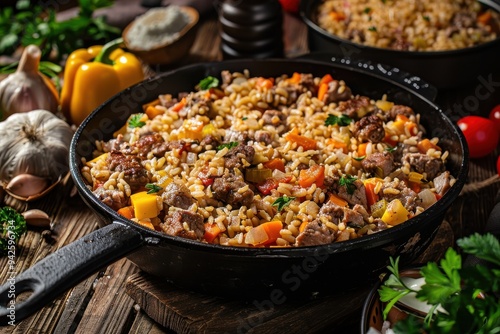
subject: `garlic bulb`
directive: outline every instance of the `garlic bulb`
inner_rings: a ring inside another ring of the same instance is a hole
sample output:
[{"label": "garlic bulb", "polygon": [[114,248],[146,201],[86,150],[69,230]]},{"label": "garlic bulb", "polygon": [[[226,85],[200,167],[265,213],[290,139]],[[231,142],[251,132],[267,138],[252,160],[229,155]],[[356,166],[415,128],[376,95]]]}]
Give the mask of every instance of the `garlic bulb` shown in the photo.
[{"label": "garlic bulb", "polygon": [[41,51],[36,45],[28,45],[24,50],[16,71],[8,76],[0,82],[0,120],[6,119],[10,115],[15,113],[26,112],[37,109],[44,109],[56,113],[58,109],[58,103],[59,99],[57,91],[51,81],[38,71],[41,55]]},{"label": "garlic bulb", "polygon": [[33,110],[25,113],[17,113],[12,115],[0,124],[0,170],[0,180],[6,187],[7,191],[26,198],[37,194],[49,187],[60,179],[68,171],[69,147],[74,132],[67,123],[48,111],[44,110]]}]

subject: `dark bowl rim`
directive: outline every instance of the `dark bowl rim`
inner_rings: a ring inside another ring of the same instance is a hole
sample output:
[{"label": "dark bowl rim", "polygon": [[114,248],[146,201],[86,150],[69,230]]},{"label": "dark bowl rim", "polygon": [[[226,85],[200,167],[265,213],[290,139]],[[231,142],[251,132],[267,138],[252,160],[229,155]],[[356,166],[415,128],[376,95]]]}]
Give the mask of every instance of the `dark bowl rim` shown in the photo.
[{"label": "dark bowl rim", "polygon": [[[170,76],[175,73],[197,68],[209,70],[222,64],[247,64],[258,63],[271,64],[285,61],[291,63],[307,63],[313,65],[329,66],[335,68],[340,66],[315,60],[293,59],[237,59],[193,64],[181,67],[165,72],[134,85],[124,90],[107,100],[92,112],[80,125],[76,130],[71,141],[69,153],[69,161],[70,173],[78,191],[90,208],[98,212],[100,217],[106,216],[106,224],[116,223],[128,226],[140,231],[151,244],[158,244],[161,240],[173,245],[195,250],[209,251],[243,256],[272,257],[293,257],[316,256],[323,254],[332,254],[357,249],[371,249],[386,244],[398,239],[399,231],[412,230],[418,231],[417,227],[425,222],[441,217],[452,204],[459,194],[466,181],[468,170],[468,147],[461,131],[434,102],[407,88],[417,98],[432,106],[449,125],[454,135],[459,138],[461,150],[461,159],[458,172],[456,176],[456,181],[443,197],[437,202],[442,205],[434,205],[425,211],[401,224],[389,229],[355,239],[323,245],[298,247],[276,248],[240,247],[209,244],[184,238],[171,236],[157,231],[153,231],[121,216],[115,211],[97,199],[86,185],[80,171],[81,162],[78,158],[77,147],[80,142],[83,131],[93,119],[116,100],[132,91],[157,80],[161,80]],[[361,69],[353,69],[365,75],[369,75],[379,80],[383,79]],[[389,84],[396,85],[388,78],[384,78]]]},{"label": "dark bowl rim", "polygon": [[[484,49],[500,44],[500,33],[496,39],[470,47],[450,50],[430,51],[408,51],[377,47],[356,43],[346,39],[344,39],[330,33],[318,25],[311,17],[313,13],[316,10],[319,0],[300,1],[299,15],[306,24],[309,29],[312,29],[323,37],[335,43],[347,44],[347,45],[370,52],[380,52],[387,53],[388,56],[400,57],[404,55],[415,56],[424,58],[428,57],[429,58],[453,56],[461,54],[467,54],[479,52]],[[500,14],[500,4],[495,3],[491,4],[492,0],[476,0],[488,6],[496,11]],[[498,7],[494,9],[492,5],[497,6]]]}]

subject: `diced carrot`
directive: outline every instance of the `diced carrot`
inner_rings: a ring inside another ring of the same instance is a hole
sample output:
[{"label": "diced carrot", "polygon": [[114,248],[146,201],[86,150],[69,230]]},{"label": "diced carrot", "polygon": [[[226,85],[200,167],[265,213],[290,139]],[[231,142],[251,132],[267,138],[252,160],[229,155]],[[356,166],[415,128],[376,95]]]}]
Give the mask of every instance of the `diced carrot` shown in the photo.
[{"label": "diced carrot", "polygon": [[146,221],[142,220],[137,223],[142,226],[150,229],[155,230],[154,226],[150,221]]},{"label": "diced carrot", "polygon": [[357,149],[358,157],[362,157],[366,156],[366,150],[368,143],[363,143],[359,144]]},{"label": "diced carrot", "polygon": [[383,141],[392,147],[397,146],[395,145],[399,142],[398,141],[394,140],[391,138],[393,136],[388,133],[386,133],[386,134]]},{"label": "diced carrot", "polygon": [[299,233],[302,233],[305,229],[308,223],[308,221],[304,221],[300,224],[299,229]]},{"label": "diced carrot", "polygon": [[421,153],[425,153],[430,149],[432,148],[439,151],[441,150],[441,148],[430,141],[429,139],[425,138],[417,143],[417,147]]},{"label": "diced carrot", "polygon": [[477,21],[483,24],[484,25],[488,25],[492,17],[491,12],[487,11],[477,17]]},{"label": "diced carrot", "polygon": [[415,193],[419,193],[421,190],[421,184],[418,182],[413,182],[409,181],[408,184],[409,182],[410,189],[414,191]]},{"label": "diced carrot", "polygon": [[160,98],[156,99],[155,100],[145,104],[142,107],[144,112],[149,108],[147,107],[153,106],[153,107],[157,105],[160,105],[161,104],[159,99]]},{"label": "diced carrot", "polygon": [[285,166],[283,160],[279,158],[274,158],[276,159],[273,159],[263,163],[263,166],[266,168],[273,170],[281,170],[279,171],[285,172]]},{"label": "diced carrot", "polygon": [[175,112],[179,112],[186,104],[186,102],[187,102],[185,97],[183,97],[180,101],[173,106],[172,106],[171,110]]},{"label": "diced carrot", "polygon": [[329,74],[325,74],[327,75],[324,75],[321,79],[319,83],[319,85],[321,85],[325,83],[327,84],[331,82],[332,80],[333,82],[333,77]]},{"label": "diced carrot", "polygon": [[323,186],[324,178],[325,177],[324,173],[325,167],[322,165],[314,165],[306,169],[302,169],[299,174],[298,183],[301,187],[305,188],[310,186],[314,183],[319,187]]},{"label": "diced carrot", "polygon": [[406,115],[401,114],[397,114],[395,118],[395,121],[407,122],[409,121],[408,117],[404,116]]},{"label": "diced carrot", "polygon": [[405,124],[405,128],[411,136],[417,135],[418,131],[418,127],[416,123],[412,122],[408,122]]},{"label": "diced carrot", "polygon": [[279,185],[279,183],[288,183],[292,180],[292,176],[287,174],[284,178],[280,179],[270,178],[266,179],[263,183],[257,184],[258,189],[262,194],[266,195],[270,194],[273,189],[277,189]]},{"label": "diced carrot", "polygon": [[250,244],[254,246],[262,246],[269,245],[275,243],[277,239],[281,236],[280,232],[283,226],[281,221],[271,221],[262,224],[258,226],[254,227],[248,231],[245,237],[245,243]]},{"label": "diced carrot", "polygon": [[130,219],[134,218],[134,211],[133,206],[128,206],[121,208],[116,212],[119,214],[124,217],[128,219]]},{"label": "diced carrot", "polygon": [[257,87],[259,87],[267,90],[268,89],[272,88],[274,85],[274,78],[269,78],[259,77],[257,80],[257,84],[256,82]]},{"label": "diced carrot", "polygon": [[164,110],[159,108],[157,108],[154,106],[148,106],[145,112],[150,120],[151,119],[152,119],[159,115],[163,114],[164,112]]},{"label": "diced carrot", "polygon": [[266,232],[268,236],[268,240],[263,244],[267,245],[276,242],[277,239],[281,237],[281,236],[280,232],[283,227],[283,225],[281,221],[269,221],[271,222],[267,222],[260,225]]},{"label": "diced carrot", "polygon": [[323,101],[328,91],[328,83],[321,83],[318,90],[318,96],[317,96],[320,101]]},{"label": "diced carrot", "polygon": [[347,148],[347,144],[344,142],[332,138],[328,138],[326,142],[328,146],[332,146],[335,148],[339,148],[343,150],[343,153],[347,153],[348,149]]},{"label": "diced carrot", "polygon": [[364,183],[365,187],[365,192],[366,194],[368,207],[370,207],[379,200],[378,194],[375,193],[376,182],[366,182]]},{"label": "diced carrot", "polygon": [[220,227],[216,224],[212,223],[205,223],[204,226],[205,231],[204,235],[204,239],[208,242],[210,243],[219,235],[221,231]]},{"label": "diced carrot", "polygon": [[301,74],[297,72],[294,72],[292,76],[293,77],[291,77],[286,80],[290,83],[294,84],[298,84],[300,82],[301,78]]},{"label": "diced carrot", "polygon": [[297,143],[297,145],[302,146],[304,150],[312,150],[316,149],[317,142],[313,139],[300,135],[296,134],[292,132],[289,132],[285,137],[286,140],[292,142]]},{"label": "diced carrot", "polygon": [[348,204],[349,203],[335,194],[331,193],[329,196],[329,201],[336,204],[337,205],[342,207],[346,207]]},{"label": "diced carrot", "polygon": [[337,21],[341,21],[345,19],[346,17],[344,13],[335,11],[331,11],[329,14],[332,20]]}]

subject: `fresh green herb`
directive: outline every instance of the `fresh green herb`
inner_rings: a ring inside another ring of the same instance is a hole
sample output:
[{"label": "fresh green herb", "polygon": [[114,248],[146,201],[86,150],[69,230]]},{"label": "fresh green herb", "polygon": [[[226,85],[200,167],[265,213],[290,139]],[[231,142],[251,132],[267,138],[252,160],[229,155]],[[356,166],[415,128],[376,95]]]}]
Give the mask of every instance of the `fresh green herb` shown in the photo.
[{"label": "fresh green herb", "polygon": [[218,146],[217,147],[217,151],[219,151],[225,148],[231,149],[239,145],[239,142],[228,142],[230,143],[225,143]]},{"label": "fresh green herb", "polygon": [[367,156],[363,156],[359,157],[354,157],[353,159],[357,161],[361,161],[365,159],[366,157]]},{"label": "fresh green herb", "polygon": [[132,128],[139,128],[143,127],[146,123],[143,121],[141,121],[141,117],[142,118],[144,114],[140,113],[138,114],[136,114],[131,117],[128,123],[128,126]]},{"label": "fresh green herb", "polygon": [[420,272],[425,281],[420,290],[414,290],[403,283],[399,273],[399,257],[395,261],[391,258],[388,268],[390,275],[378,291],[381,301],[386,303],[383,314],[385,319],[392,307],[404,296],[410,293],[415,293],[417,299],[430,305],[431,308],[423,322],[419,320],[412,314],[406,319],[398,321],[393,327],[395,333],[459,333],[496,333],[500,327],[500,301],[498,297],[500,290],[500,242],[494,235],[488,233],[483,235],[477,233],[470,236],[457,240],[457,244],[465,254],[473,255],[486,262],[466,267],[462,267],[462,255],[452,248],[448,249],[439,263],[431,262],[422,267]]},{"label": "fresh green herb", "polygon": [[369,14],[371,12],[371,8],[370,7],[366,7],[363,12],[366,14]]},{"label": "fresh green herb", "polygon": [[214,88],[218,87],[219,83],[219,80],[215,77],[211,76],[207,76],[207,77],[201,80],[198,85],[199,89],[204,90],[206,90],[210,88]]},{"label": "fresh green herb", "polygon": [[12,245],[9,241],[13,240],[16,245],[21,237],[27,230],[26,222],[23,216],[11,207],[6,206],[0,209],[0,254],[5,255]]},{"label": "fresh green herb", "polygon": [[243,122],[244,121],[248,119],[248,117],[242,117]]},{"label": "fresh green herb", "polygon": [[374,26],[372,26],[368,28],[369,31],[376,32],[377,30],[378,29]]},{"label": "fresh green herb", "polygon": [[391,147],[393,146],[387,145],[389,146],[385,148],[385,152],[386,151],[390,153],[394,152],[396,149],[396,147]]},{"label": "fresh green herb", "polygon": [[93,14],[97,9],[112,6],[113,0],[79,0],[79,10],[76,16],[64,21],[57,21],[56,16],[56,7],[40,4],[27,0],[18,0],[16,4],[16,11],[11,7],[0,8],[0,54],[12,54],[19,46],[36,45],[42,50],[42,59],[60,61],[67,55],[76,49],[105,42],[119,37],[121,33],[120,29],[107,24],[104,16],[94,17]]},{"label": "fresh green herb", "polygon": [[430,17],[426,15],[423,15],[423,19],[428,22],[430,22]]},{"label": "fresh green herb", "polygon": [[357,179],[357,178],[350,175],[346,175],[348,176],[342,176],[339,181],[339,185],[342,186],[346,187],[347,193],[351,195],[353,194],[356,189],[356,187],[354,183]]},{"label": "fresh green herb", "polygon": [[294,200],[295,200],[295,197],[291,197],[284,195],[284,196],[277,198],[272,204],[272,206],[277,206],[277,208],[278,212],[282,211],[284,207],[288,205]]},{"label": "fresh green herb", "polygon": [[148,189],[147,193],[150,194],[156,193],[162,190],[163,188],[155,184],[149,183],[145,185],[145,188]]},{"label": "fresh green herb", "polygon": [[334,125],[345,126],[349,125],[352,121],[352,119],[347,116],[342,114],[343,115],[338,116],[330,114],[325,121],[325,126]]}]

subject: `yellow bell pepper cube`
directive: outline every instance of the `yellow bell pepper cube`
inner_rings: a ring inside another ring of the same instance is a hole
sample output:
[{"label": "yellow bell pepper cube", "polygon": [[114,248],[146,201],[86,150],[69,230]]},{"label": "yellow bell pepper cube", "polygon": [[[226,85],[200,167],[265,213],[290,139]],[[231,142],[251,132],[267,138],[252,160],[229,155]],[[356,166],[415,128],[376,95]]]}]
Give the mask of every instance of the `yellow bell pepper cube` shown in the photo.
[{"label": "yellow bell pepper cube", "polygon": [[119,38],[110,42],[103,46],[98,45],[85,49],[77,49],[69,55],[65,65],[64,78],[60,102],[62,111],[66,118],[75,125],[79,125],[92,111],[112,96],[144,79],[144,73],[141,62],[135,55],[126,52],[118,47],[123,43],[123,39]]},{"label": "yellow bell pepper cube", "polygon": [[386,209],[384,213],[381,218],[382,221],[387,224],[393,226],[398,225],[407,220],[408,220],[409,213],[402,203],[399,199],[395,199],[388,203]]},{"label": "yellow bell pepper cube", "polygon": [[156,217],[159,213],[157,202],[157,195],[153,194],[149,194],[145,191],[137,193],[131,195],[131,203],[134,208],[135,218],[139,219],[139,220],[147,218],[151,218]]}]

